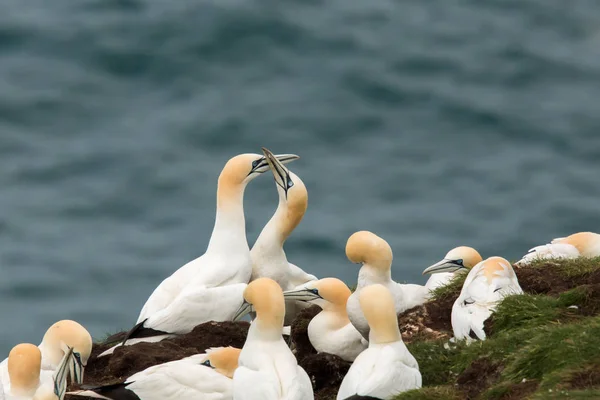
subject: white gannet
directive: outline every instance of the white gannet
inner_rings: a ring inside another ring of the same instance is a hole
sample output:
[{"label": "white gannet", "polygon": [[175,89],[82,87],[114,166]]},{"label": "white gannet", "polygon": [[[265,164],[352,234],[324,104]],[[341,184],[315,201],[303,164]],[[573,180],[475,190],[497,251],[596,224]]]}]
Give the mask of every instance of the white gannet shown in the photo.
[{"label": "white gannet", "polygon": [[491,314],[498,302],[508,295],[523,293],[511,264],[505,259],[501,257],[490,257],[474,266],[467,276],[459,296],[453,304],[451,319],[455,340],[467,339],[469,343],[472,339],[469,333],[473,332],[481,340],[485,340],[484,323]]},{"label": "white gannet", "polygon": [[359,295],[359,303],[370,327],[369,340],[369,347],[356,358],[342,382],[337,395],[337,400],[344,400],[353,395],[364,396],[371,396],[382,399],[389,399],[401,392],[420,388],[422,384],[422,378],[417,361],[411,354],[402,340],[398,325],[394,299],[390,291],[384,286],[380,284],[373,284],[362,289]]},{"label": "white gannet", "polygon": [[346,304],[351,292],[347,285],[337,278],[324,278],[317,281],[309,282],[298,288],[284,292],[284,298],[308,302],[317,305],[323,310],[311,320],[308,326],[308,336],[311,343],[317,351],[336,355],[347,361],[353,361],[361,352],[367,348],[368,343],[350,322],[346,309]]},{"label": "white gannet", "polygon": [[233,374],[238,365],[238,360],[241,349],[230,347],[209,348],[204,353],[157,365],[152,366],[129,377],[122,383],[91,388],[67,393],[72,395],[106,399],[111,400],[232,400]]},{"label": "white gannet", "polygon": [[13,347],[7,360],[7,372],[9,380],[0,391],[0,398],[8,400],[62,400],[65,394],[67,385],[67,375],[70,370],[73,374],[72,364],[73,350],[62,344],[65,350],[56,370],[52,375],[52,381],[45,381],[41,380],[42,354],[38,346],[27,343],[23,343]]},{"label": "white gannet", "polygon": [[[213,230],[206,252],[201,256],[187,263],[161,282],[148,299],[142,309],[135,325],[127,334],[122,342],[102,353],[100,357],[111,353],[120,345],[128,345],[143,341],[152,342],[159,341],[173,334],[184,334],[190,332],[195,326],[208,321],[230,321],[243,300],[242,294],[251,276],[252,269],[249,248],[246,236],[243,202],[245,188],[249,182],[270,168],[264,156],[256,154],[241,154],[232,158],[227,162],[218,179],[216,216]],[[283,164],[300,158],[296,155],[286,154],[274,156]]]},{"label": "white gannet", "polygon": [[[263,148],[263,152],[273,174],[279,197],[279,204],[274,214],[261,232],[250,252],[252,263],[252,274],[251,281],[264,277],[270,278],[276,281],[284,291],[292,289],[297,286],[317,279],[314,275],[308,274],[298,267],[288,262],[283,246],[286,240],[302,219],[307,208],[308,198],[306,187],[300,178],[288,169],[267,149]],[[285,327],[290,325],[300,310],[306,307],[303,303],[291,300],[286,302],[286,314],[284,322]]]},{"label": "white gannet", "polygon": [[532,261],[538,259],[544,259],[561,258],[572,259],[580,257],[586,257],[591,258],[600,256],[600,234],[589,232],[579,232],[566,237],[553,239],[551,243],[534,247],[515,264],[517,266],[527,265]]},{"label": "white gannet", "polygon": [[[39,346],[38,347],[41,353],[41,369],[40,378],[43,384],[51,383],[54,379],[54,375],[65,355],[65,346],[72,348],[72,355],[69,359],[73,364],[70,368],[72,371],[72,379],[79,384],[83,381],[84,370],[91,353],[92,347],[92,338],[88,331],[80,324],[75,321],[69,320],[62,320],[53,324],[46,332]],[[4,386],[9,381],[8,368],[8,359],[5,359],[0,365],[0,378]]]},{"label": "white gannet", "polygon": [[449,251],[443,259],[427,268],[422,273],[423,275],[428,274],[432,274],[425,285],[430,291],[447,284],[452,280],[456,273],[463,273],[468,271],[477,264],[482,261],[481,255],[473,248],[466,246],[459,246]]},{"label": "white gannet", "polygon": [[372,284],[379,283],[388,288],[394,297],[396,313],[400,313],[423,303],[428,299],[429,291],[425,286],[413,284],[399,284],[391,279],[391,266],[393,257],[392,250],[387,241],[368,231],[359,231],[350,236],[346,245],[346,256],[352,263],[362,263],[359,273],[356,290],[349,298],[347,304],[348,317],[356,329],[368,340],[369,332],[369,326],[362,312],[359,302],[359,295],[362,289]]},{"label": "white gannet", "polygon": [[239,358],[239,366],[234,373],[233,382],[233,399],[238,400],[313,400],[314,396],[311,381],[306,372],[299,366],[295,357],[282,337],[283,322],[285,314],[285,304],[281,287],[273,280],[269,278],[259,278],[249,284],[244,293],[244,301],[235,318],[237,320],[252,311],[256,312],[256,317],[250,326],[247,337]]}]

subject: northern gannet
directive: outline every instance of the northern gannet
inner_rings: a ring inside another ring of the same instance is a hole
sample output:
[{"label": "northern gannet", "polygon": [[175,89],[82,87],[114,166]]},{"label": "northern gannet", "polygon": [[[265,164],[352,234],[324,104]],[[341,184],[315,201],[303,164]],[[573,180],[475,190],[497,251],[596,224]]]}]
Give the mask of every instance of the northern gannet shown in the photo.
[{"label": "northern gannet", "polygon": [[324,278],[317,281],[309,282],[298,288],[284,292],[284,298],[308,302],[315,304],[322,308],[322,311],[311,320],[308,326],[308,336],[311,343],[317,351],[336,355],[347,361],[353,361],[361,352],[367,348],[368,343],[350,322],[346,309],[346,304],[351,292],[345,283],[336,278]]},{"label": "northern gannet", "polygon": [[383,239],[369,231],[359,231],[350,236],[346,245],[346,256],[352,263],[362,263],[359,273],[356,290],[349,298],[347,304],[348,317],[356,329],[368,340],[369,332],[369,326],[363,314],[358,300],[361,290],[369,285],[378,283],[384,285],[393,295],[397,314],[423,303],[428,299],[429,291],[425,286],[413,284],[399,284],[391,279],[391,266],[393,257],[392,250],[388,243]]},{"label": "northern gannet", "polygon": [[114,400],[232,400],[233,374],[238,365],[238,360],[241,350],[233,347],[208,348],[206,353],[196,355],[150,367],[131,376],[122,383],[92,388],[68,393],[72,395]]},{"label": "northern gannet", "polygon": [[[53,324],[46,332],[39,346],[41,357],[41,367],[40,378],[43,384],[47,384],[53,382],[55,373],[63,359],[65,354],[65,345],[72,349],[72,355],[69,359],[73,365],[69,367],[72,371],[72,379],[79,384],[83,381],[84,370],[91,353],[92,347],[92,338],[88,331],[81,325],[75,321],[69,320],[62,320]],[[4,386],[9,381],[8,368],[8,359],[5,359],[0,365],[0,378]]]},{"label": "northern gannet", "polygon": [[579,232],[566,237],[553,239],[551,243],[534,247],[514,265],[520,266],[525,265],[536,259],[546,259],[559,258],[572,259],[580,257],[586,257],[591,258],[600,256],[600,234],[589,232]]},{"label": "northern gannet", "polygon": [[314,396],[311,381],[306,372],[299,366],[295,357],[282,337],[283,322],[285,314],[285,303],[281,287],[273,280],[269,278],[259,278],[249,284],[244,293],[244,302],[235,316],[236,321],[251,311],[256,312],[256,317],[250,326],[247,337],[239,358],[239,366],[236,370],[233,377],[233,396],[235,400],[313,400]]},{"label": "northern gannet", "polygon": [[[243,202],[245,188],[249,182],[270,168],[266,158],[257,154],[241,154],[232,158],[227,162],[218,179],[216,216],[213,230],[206,252],[201,256],[187,263],[161,282],[148,299],[142,309],[135,325],[127,334],[121,344],[114,346],[101,354],[100,357],[112,353],[116,347],[144,341],[151,342],[159,341],[174,334],[184,334],[190,332],[195,326],[208,321],[230,321],[242,302],[242,294],[251,276],[252,268],[249,248],[246,236]],[[288,163],[300,157],[290,154],[274,156],[282,163]]]},{"label": "northern gannet", "polygon": [[467,276],[459,296],[453,305],[451,319],[455,340],[467,339],[468,343],[472,340],[469,333],[473,332],[481,340],[485,340],[484,322],[491,314],[498,302],[508,295],[523,293],[511,264],[505,259],[501,257],[491,257],[474,266]]},{"label": "northern gannet", "polygon": [[373,284],[362,289],[359,295],[360,306],[370,326],[369,341],[369,347],[356,358],[342,382],[337,395],[337,400],[344,400],[354,395],[363,396],[371,396],[382,399],[389,399],[401,392],[420,388],[422,384],[422,378],[417,361],[408,350],[401,337],[399,329],[393,296],[387,288],[380,284]]},{"label": "northern gannet", "polygon": [[450,250],[442,260],[425,269],[422,274],[431,274],[431,276],[428,280],[425,285],[429,290],[433,290],[437,288],[445,285],[450,282],[456,273],[463,273],[468,271],[477,264],[482,261],[481,255],[473,248],[465,246],[461,246]]},{"label": "northern gannet", "polygon": [[[279,197],[279,203],[275,213],[263,229],[251,250],[252,272],[251,281],[264,277],[270,278],[276,281],[284,291],[292,289],[297,286],[317,279],[314,275],[308,274],[298,267],[288,262],[283,246],[286,240],[302,219],[307,208],[308,196],[305,185],[299,177],[288,169],[267,149],[262,148],[264,155],[273,174]],[[292,300],[286,302],[286,314],[284,322],[285,327],[290,325],[300,310],[306,306],[302,303]]]},{"label": "northern gannet", "polygon": [[73,350],[63,345],[65,350],[62,358],[53,374],[51,381],[43,381],[41,378],[42,354],[38,346],[27,343],[23,343],[13,347],[7,360],[7,372],[9,380],[0,391],[0,398],[8,400],[62,400],[65,394],[67,385],[67,375],[70,371],[69,366],[71,366],[71,373],[73,373],[72,365]]}]

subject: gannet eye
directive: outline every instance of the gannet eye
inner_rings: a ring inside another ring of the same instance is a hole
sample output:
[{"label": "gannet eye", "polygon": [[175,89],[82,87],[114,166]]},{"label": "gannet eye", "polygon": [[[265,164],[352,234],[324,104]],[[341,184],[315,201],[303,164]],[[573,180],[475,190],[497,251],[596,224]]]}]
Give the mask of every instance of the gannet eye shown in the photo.
[{"label": "gannet eye", "polygon": [[287,180],[287,187],[288,189],[291,188],[294,184],[290,177],[288,175]]},{"label": "gannet eye", "polygon": [[309,290],[311,291],[309,292],[311,292],[316,295],[320,294],[318,293],[318,289],[314,288]]},{"label": "gannet eye", "polygon": [[455,261],[455,263],[461,266],[463,266],[463,259],[459,259]]},{"label": "gannet eye", "polygon": [[200,364],[211,368],[213,368],[213,367],[210,362],[211,361],[207,359],[207,360]]}]

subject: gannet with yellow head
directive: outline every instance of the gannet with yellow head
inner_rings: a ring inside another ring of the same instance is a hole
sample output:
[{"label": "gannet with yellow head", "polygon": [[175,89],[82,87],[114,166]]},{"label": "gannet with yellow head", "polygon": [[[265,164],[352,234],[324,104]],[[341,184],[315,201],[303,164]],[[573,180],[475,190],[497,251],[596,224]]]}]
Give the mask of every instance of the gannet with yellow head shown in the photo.
[{"label": "gannet with yellow head", "polygon": [[422,379],[417,361],[408,350],[402,340],[397,320],[395,300],[391,292],[383,284],[372,284],[362,289],[359,295],[359,304],[370,327],[369,340],[369,347],[356,358],[342,382],[337,395],[337,400],[344,400],[354,395],[363,396],[370,396],[382,399],[389,399],[401,392],[420,388],[422,384]]},{"label": "gannet with yellow head", "polygon": [[[78,322],[71,320],[62,320],[51,325],[45,334],[38,348],[41,355],[41,363],[40,370],[38,374],[43,385],[50,385],[54,382],[55,376],[69,348],[72,355],[67,358],[68,365],[73,381],[79,384],[83,382],[84,371],[91,353],[92,347],[92,338],[88,331]],[[0,377],[4,386],[9,381],[8,370],[8,364],[9,360],[7,357],[0,365]]]},{"label": "gannet with yellow head", "polygon": [[278,283],[269,278],[260,278],[251,282],[244,292],[244,302],[237,313],[236,320],[253,311],[257,314],[250,326],[247,337],[239,358],[239,366],[234,373],[233,382],[233,397],[237,400],[309,400],[314,398],[311,381],[306,372],[299,366],[295,357],[282,337],[282,331],[285,312],[285,304],[282,290]]},{"label": "gannet with yellow head", "polygon": [[429,290],[433,290],[450,282],[457,273],[466,273],[477,264],[482,261],[482,257],[476,250],[471,247],[465,246],[459,246],[449,251],[443,259],[427,268],[423,271],[423,275],[428,274],[432,274],[425,285]]},{"label": "gannet with yellow head", "polygon": [[[159,341],[174,334],[188,334],[196,325],[209,321],[229,321],[242,302],[242,294],[251,277],[252,267],[249,248],[246,236],[243,198],[247,184],[261,174],[269,170],[269,165],[265,157],[257,154],[242,154],[234,157],[227,162],[218,179],[217,194],[217,208],[215,222],[210,240],[206,252],[198,258],[187,263],[163,281],[154,291],[141,310],[136,324],[128,333],[120,345],[128,345],[143,341],[150,342]],[[280,163],[284,164],[300,158],[292,153],[274,156]],[[111,354],[118,345],[104,352],[100,356]]]},{"label": "gannet with yellow head", "polygon": [[[318,279],[313,275],[308,274],[298,267],[288,262],[283,246],[286,240],[302,219],[306,211],[308,202],[308,195],[305,185],[299,177],[287,168],[268,149],[262,148],[264,155],[273,174],[279,197],[279,204],[274,214],[261,232],[250,253],[252,261],[252,274],[251,281],[263,277],[271,278],[277,282],[283,290],[289,290],[300,285]],[[291,300],[286,302],[286,313],[284,325],[290,325],[300,310],[306,307],[301,303]]]},{"label": "gannet with yellow head", "polygon": [[424,303],[428,299],[429,291],[425,286],[413,284],[399,284],[391,279],[391,269],[393,254],[390,245],[382,238],[369,231],[359,231],[350,236],[346,245],[346,255],[350,262],[362,264],[359,272],[356,290],[349,298],[347,304],[348,317],[356,329],[368,340],[369,326],[362,312],[358,299],[362,289],[376,283],[384,285],[393,294],[396,313],[400,313],[411,308]]},{"label": "gannet with yellow head", "polygon": [[515,265],[520,266],[526,265],[537,259],[572,259],[580,257],[594,258],[600,256],[600,234],[589,232],[579,232],[566,237],[553,239],[551,243],[535,247],[529,250],[527,254],[522,257]]},{"label": "gannet with yellow head", "polygon": [[62,344],[65,351],[56,369],[52,375],[52,381],[46,381],[42,380],[40,375],[42,370],[42,352],[39,347],[28,343],[23,343],[13,347],[7,360],[7,373],[9,377],[9,381],[3,388],[3,399],[10,400],[63,400],[65,394],[67,383],[67,376],[69,372],[69,367],[73,361],[73,350]]},{"label": "gannet with yellow head", "polygon": [[346,305],[351,292],[347,285],[337,278],[324,278],[317,281],[309,282],[298,288],[284,292],[284,298],[311,303],[320,306],[323,310],[311,320],[308,326],[308,336],[311,343],[317,351],[336,355],[347,361],[353,361],[361,352],[367,348],[368,343],[350,322],[346,309]]},{"label": "gannet with yellow head", "polygon": [[455,340],[465,339],[469,342],[474,339],[470,336],[472,332],[479,340],[484,340],[486,336],[484,330],[484,323],[494,310],[497,304],[506,296],[523,293],[511,264],[505,259],[501,257],[491,257],[482,261],[472,268],[466,278],[459,296],[453,305],[451,319]]},{"label": "gannet with yellow head", "polygon": [[67,393],[72,395],[114,400],[128,399],[133,400],[193,400],[202,399],[229,400],[233,399],[232,389],[234,372],[238,366],[238,361],[241,350],[233,347],[208,348],[204,353],[153,366],[130,376],[121,384],[96,387],[91,389],[72,392]]}]

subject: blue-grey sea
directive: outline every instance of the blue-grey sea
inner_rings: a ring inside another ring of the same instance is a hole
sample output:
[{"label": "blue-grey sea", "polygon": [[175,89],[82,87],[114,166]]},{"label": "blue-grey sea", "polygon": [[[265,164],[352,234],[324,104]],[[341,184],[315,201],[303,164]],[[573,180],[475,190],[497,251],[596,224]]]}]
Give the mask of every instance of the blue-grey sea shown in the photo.
[{"label": "blue-grey sea", "polygon": [[[343,251],[348,236],[358,230],[371,230],[388,240],[394,251],[393,277],[398,281],[425,283],[421,271],[456,245],[474,245],[484,256],[501,255],[514,261],[534,245],[578,231],[600,230],[600,2],[596,0],[380,0],[376,1],[322,0],[3,0],[0,15],[0,359],[17,342],[39,342],[49,324],[66,317],[81,322],[97,338],[132,325],[146,299],[162,279],[205,250],[214,220],[216,179],[227,159],[241,152],[259,152],[262,145],[277,153],[296,153],[302,157],[289,166],[304,180],[309,192],[308,212],[285,246],[290,261],[319,276],[336,276],[353,285],[358,267],[348,262]],[[251,246],[278,203],[272,175],[266,174],[249,184],[245,199],[248,239]]]}]

